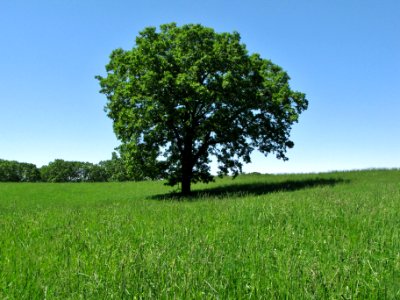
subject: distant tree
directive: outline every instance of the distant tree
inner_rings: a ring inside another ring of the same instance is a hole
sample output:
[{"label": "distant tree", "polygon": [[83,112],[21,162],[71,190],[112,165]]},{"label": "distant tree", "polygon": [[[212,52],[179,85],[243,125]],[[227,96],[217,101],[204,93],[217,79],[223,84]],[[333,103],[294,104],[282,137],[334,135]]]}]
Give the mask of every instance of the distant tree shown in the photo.
[{"label": "distant tree", "polygon": [[129,180],[124,163],[120,157],[118,156],[116,152],[112,152],[112,158],[109,160],[101,161],[99,162],[99,166],[101,166],[105,172],[107,177],[107,181],[125,181]]},{"label": "distant tree", "polygon": [[52,162],[51,162],[47,165],[41,167],[40,171],[43,181],[50,182],[66,182],[73,181],[76,176],[76,174],[73,169],[73,164],[70,163],[61,159],[57,159]]},{"label": "distant tree", "polygon": [[0,181],[7,182],[33,182],[40,181],[40,174],[38,169],[35,164],[25,163],[21,163],[16,161],[0,160]]},{"label": "distant tree", "polygon": [[123,149],[122,151],[120,146],[119,152],[122,153],[119,155],[115,152],[112,153],[112,157],[110,160],[100,161],[99,166],[103,168],[107,175],[107,181],[139,181],[147,179],[143,174],[143,171],[140,169],[135,167],[135,164],[129,162],[130,157],[125,155]]},{"label": "distant tree", "polygon": [[167,174],[169,184],[174,185],[180,182],[183,195],[190,193],[192,182],[202,181],[209,182],[212,178],[209,165],[211,156],[215,156],[219,164],[220,174],[227,174],[231,171],[235,175],[241,172],[243,163],[249,163],[252,150],[257,149],[266,155],[273,152],[278,159],[287,160],[286,151],[294,145],[289,136],[292,124],[297,122],[300,113],[309,105],[303,93],[293,91],[290,87],[288,74],[278,66],[256,54],[249,55],[238,33],[217,33],[212,29],[197,25],[187,25],[180,27],[173,23],[160,26],[159,32],[153,27],[145,28],[136,39],[136,45],[130,50],[117,49],[113,51],[106,67],[107,77],[97,76],[101,87],[101,93],[105,94],[108,100],[106,107],[108,115],[113,121],[114,130],[117,136],[122,142],[122,149],[127,153],[136,169],[142,170],[144,176],[153,177],[155,173],[161,172]]},{"label": "distant tree", "polygon": [[0,160],[0,181],[5,182],[18,182],[19,180],[18,174],[17,173],[16,166],[15,162],[4,160]]},{"label": "distant tree", "polygon": [[90,182],[107,181],[107,174],[105,170],[101,166],[86,162],[72,161],[65,161],[61,159],[57,159],[40,169],[41,175],[43,181],[52,182]]},{"label": "distant tree", "polygon": [[34,182],[41,181],[40,171],[39,170],[36,165],[29,163],[19,163],[18,166],[18,172],[20,179],[21,182]]},{"label": "distant tree", "polygon": [[84,171],[84,181],[89,182],[103,182],[108,181],[108,176],[106,170],[101,165],[89,163],[83,163],[82,167]]},{"label": "distant tree", "polygon": [[157,180],[167,178],[165,171],[164,162],[157,161],[155,164],[153,160],[147,160],[146,156],[134,155],[129,145],[121,145],[118,149],[121,156],[120,157],[123,163],[126,174],[129,180],[133,181],[152,180]]}]

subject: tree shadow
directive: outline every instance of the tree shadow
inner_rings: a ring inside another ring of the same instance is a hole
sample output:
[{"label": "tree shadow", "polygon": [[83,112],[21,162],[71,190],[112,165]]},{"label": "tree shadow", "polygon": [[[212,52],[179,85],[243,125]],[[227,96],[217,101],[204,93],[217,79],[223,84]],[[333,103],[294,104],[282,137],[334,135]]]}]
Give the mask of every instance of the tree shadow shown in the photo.
[{"label": "tree shadow", "polygon": [[223,199],[224,198],[246,196],[252,196],[263,195],[278,192],[289,192],[323,186],[328,186],[332,187],[338,184],[349,183],[349,180],[346,180],[334,178],[313,178],[315,179],[294,180],[290,180],[279,182],[268,182],[246,183],[234,183],[212,188],[208,188],[199,190],[194,190],[190,196],[183,196],[181,193],[177,192],[155,195],[151,197],[151,199],[160,200],[201,200],[210,197]]}]

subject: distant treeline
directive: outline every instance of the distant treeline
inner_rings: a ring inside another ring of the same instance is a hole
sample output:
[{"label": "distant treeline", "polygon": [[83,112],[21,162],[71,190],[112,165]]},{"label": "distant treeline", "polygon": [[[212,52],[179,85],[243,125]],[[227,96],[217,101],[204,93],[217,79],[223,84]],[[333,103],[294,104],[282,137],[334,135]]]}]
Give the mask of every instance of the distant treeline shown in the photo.
[{"label": "distant treeline", "polygon": [[66,161],[61,159],[57,159],[44,166],[39,168],[35,165],[30,163],[24,163],[13,161],[4,160],[0,159],[0,182],[95,182],[118,181],[137,181],[147,179],[128,171],[122,159],[114,152],[110,160],[101,161],[97,164],[87,162],[71,161]]}]

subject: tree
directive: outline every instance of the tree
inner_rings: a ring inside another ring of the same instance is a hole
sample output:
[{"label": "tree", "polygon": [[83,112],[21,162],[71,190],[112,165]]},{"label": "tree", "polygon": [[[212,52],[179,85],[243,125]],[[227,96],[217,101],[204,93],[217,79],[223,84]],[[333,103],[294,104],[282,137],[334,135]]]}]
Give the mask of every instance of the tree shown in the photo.
[{"label": "tree", "polygon": [[76,181],[78,176],[76,170],[74,162],[65,161],[61,159],[57,159],[47,165],[41,167],[40,171],[42,180],[48,182],[65,182]]},{"label": "tree", "polygon": [[81,173],[83,176],[81,177],[81,181],[90,182],[103,182],[108,181],[108,178],[107,173],[104,167],[99,164],[94,164],[87,162],[83,163],[80,163],[79,169]]},{"label": "tree", "polygon": [[18,163],[18,168],[19,177],[21,182],[37,182],[41,180],[39,169],[34,164],[28,163]]},{"label": "tree", "polygon": [[22,163],[15,161],[9,161],[0,159],[0,181],[19,182],[33,182],[40,181],[40,175],[39,171],[36,166],[36,165],[28,163]]},{"label": "tree", "polygon": [[0,160],[0,181],[5,182],[18,182],[20,181],[20,177],[18,174],[18,163],[15,161]]},{"label": "tree", "polygon": [[115,49],[110,56],[110,62],[106,65],[107,77],[97,76],[101,87],[100,92],[107,96],[106,110],[113,123],[114,131],[122,143],[123,148],[142,171],[153,175],[155,171],[165,173],[171,186],[181,182],[182,194],[190,194],[191,184],[198,181],[208,182],[212,180],[209,164],[211,155],[217,158],[219,166],[219,174],[227,174],[231,171],[235,175],[241,172],[242,165],[251,161],[250,155],[255,148],[267,155],[273,152],[278,159],[286,160],[286,151],[294,145],[289,136],[292,124],[297,122],[299,114],[307,108],[308,103],[303,93],[292,91],[289,85],[289,76],[282,68],[256,54],[249,55],[237,32],[231,33],[216,33],[213,29],[193,24],[179,27],[174,23],[161,25],[159,31],[153,27],[145,28],[136,39],[136,44],[131,50]]},{"label": "tree", "polygon": [[61,159],[57,159],[40,169],[41,175],[43,181],[52,182],[96,182],[107,181],[107,175],[106,171],[102,166],[93,164],[88,162],[70,161],[65,161]]},{"label": "tree", "polygon": [[121,157],[118,156],[116,152],[112,152],[112,156],[110,160],[101,161],[99,162],[99,166],[103,168],[106,174],[108,182],[109,181],[126,181],[133,180],[133,178],[129,176],[128,172],[127,172],[125,164]]}]

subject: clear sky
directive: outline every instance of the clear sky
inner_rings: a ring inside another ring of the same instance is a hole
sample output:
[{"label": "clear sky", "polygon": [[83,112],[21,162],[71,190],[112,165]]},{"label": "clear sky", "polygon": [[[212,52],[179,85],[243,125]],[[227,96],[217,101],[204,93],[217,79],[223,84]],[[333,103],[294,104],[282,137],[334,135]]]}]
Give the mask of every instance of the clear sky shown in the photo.
[{"label": "clear sky", "polygon": [[188,23],[200,23],[221,32],[239,31],[250,53],[256,52],[284,68],[292,78],[291,88],[306,93],[310,106],[293,128],[291,135],[296,146],[288,152],[289,162],[283,162],[257,154],[253,155],[253,163],[243,169],[248,172],[255,171],[272,173],[293,172],[312,172],[368,168],[400,168],[400,0],[337,0],[333,1],[311,0],[172,0],[168,1],[78,0],[0,0],[0,158],[34,163],[40,166],[57,158],[93,162],[109,159],[114,148],[119,144],[113,133],[111,121],[103,111],[106,99],[99,91],[94,75],[105,75],[104,67],[112,50],[119,47],[129,49],[133,47],[136,34],[145,27],[175,22],[181,25]]}]

